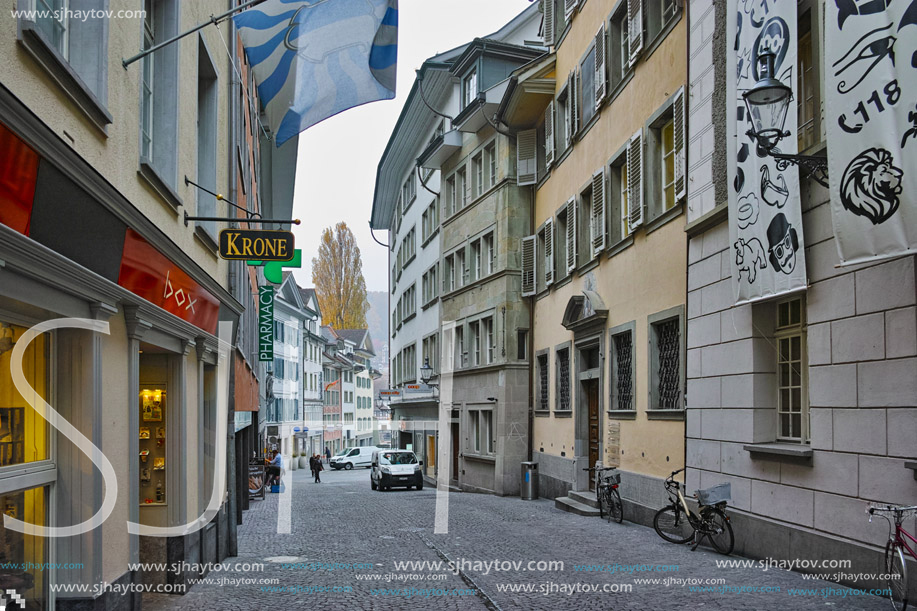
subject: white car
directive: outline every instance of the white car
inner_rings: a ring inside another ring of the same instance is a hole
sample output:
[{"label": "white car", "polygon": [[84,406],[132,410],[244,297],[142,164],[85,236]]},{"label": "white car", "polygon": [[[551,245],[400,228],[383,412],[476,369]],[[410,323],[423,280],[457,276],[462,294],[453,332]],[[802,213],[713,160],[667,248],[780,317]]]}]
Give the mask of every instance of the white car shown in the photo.
[{"label": "white car", "polygon": [[341,469],[350,470],[356,467],[362,467],[369,468],[371,464],[373,452],[379,449],[374,446],[360,446],[343,449],[330,459],[330,465],[333,469],[337,470]]},{"label": "white car", "polygon": [[372,456],[371,486],[373,490],[387,490],[393,487],[405,487],[409,489],[414,486],[419,490],[423,489],[422,462],[418,460],[414,452],[407,450],[385,450],[377,449]]}]

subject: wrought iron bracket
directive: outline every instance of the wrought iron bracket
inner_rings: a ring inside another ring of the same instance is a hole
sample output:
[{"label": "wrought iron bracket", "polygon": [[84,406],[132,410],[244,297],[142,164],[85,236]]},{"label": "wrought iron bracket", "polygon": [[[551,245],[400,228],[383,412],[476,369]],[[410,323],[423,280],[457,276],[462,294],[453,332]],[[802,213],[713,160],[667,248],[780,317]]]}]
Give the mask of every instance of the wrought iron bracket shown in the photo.
[{"label": "wrought iron bracket", "polygon": [[807,172],[807,177],[813,179],[825,188],[829,188],[828,175],[828,165],[827,158],[822,156],[794,155],[781,153],[772,151],[769,153],[776,161],[777,170],[785,171],[790,165],[796,165]]}]

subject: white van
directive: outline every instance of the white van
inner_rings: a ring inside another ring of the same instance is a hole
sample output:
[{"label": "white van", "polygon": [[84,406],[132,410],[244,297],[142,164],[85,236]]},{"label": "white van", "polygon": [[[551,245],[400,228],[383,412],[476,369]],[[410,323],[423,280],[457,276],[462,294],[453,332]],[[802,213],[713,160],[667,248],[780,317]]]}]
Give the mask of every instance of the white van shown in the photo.
[{"label": "white van", "polygon": [[376,490],[387,490],[396,486],[410,489],[413,485],[418,490],[423,489],[422,463],[411,450],[379,449],[373,453],[371,476],[371,489]]},{"label": "white van", "polygon": [[356,467],[363,467],[370,468],[371,466],[373,452],[379,449],[375,446],[361,446],[344,449],[330,459],[330,466],[337,470],[341,469],[350,470]]}]

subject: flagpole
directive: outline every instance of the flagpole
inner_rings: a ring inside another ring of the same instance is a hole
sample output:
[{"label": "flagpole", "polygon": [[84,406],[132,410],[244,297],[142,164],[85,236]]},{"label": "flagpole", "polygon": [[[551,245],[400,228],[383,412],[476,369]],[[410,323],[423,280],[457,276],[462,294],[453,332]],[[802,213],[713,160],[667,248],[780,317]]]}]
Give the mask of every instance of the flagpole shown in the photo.
[{"label": "flagpole", "polygon": [[211,15],[210,20],[182,33],[142,51],[134,56],[127,59],[122,59],[122,64],[125,70],[131,64],[142,58],[191,34],[198,31],[211,24],[215,25],[231,15],[261,3],[266,0],[249,0],[242,4],[217,16]]}]

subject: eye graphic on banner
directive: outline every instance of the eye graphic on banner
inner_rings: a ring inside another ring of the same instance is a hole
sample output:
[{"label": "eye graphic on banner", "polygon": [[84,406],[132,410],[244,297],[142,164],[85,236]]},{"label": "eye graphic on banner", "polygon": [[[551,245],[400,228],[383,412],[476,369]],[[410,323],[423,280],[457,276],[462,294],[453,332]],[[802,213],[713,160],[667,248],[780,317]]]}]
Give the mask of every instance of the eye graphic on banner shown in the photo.
[{"label": "eye graphic on banner", "polygon": [[868,149],[855,157],[844,171],[840,188],[841,202],[846,210],[869,219],[874,225],[882,223],[892,217],[899,208],[899,196],[902,192],[901,181],[903,174],[902,170],[894,166],[892,154],[884,149]]},{"label": "eye graphic on banner", "polygon": [[836,0],[826,4],[825,65],[831,67],[826,75],[826,118],[832,217],[840,260],[844,264],[862,263],[917,252],[917,145],[910,145],[917,137],[917,76],[913,71],[917,66],[917,32],[909,29],[904,35],[901,29],[917,24],[917,0],[858,1]]}]

